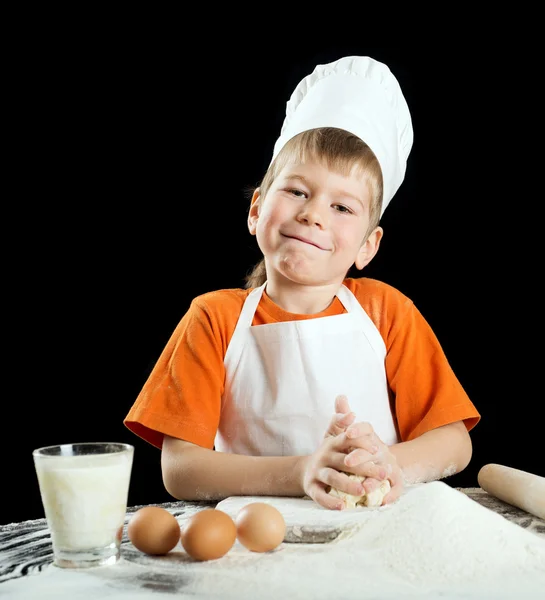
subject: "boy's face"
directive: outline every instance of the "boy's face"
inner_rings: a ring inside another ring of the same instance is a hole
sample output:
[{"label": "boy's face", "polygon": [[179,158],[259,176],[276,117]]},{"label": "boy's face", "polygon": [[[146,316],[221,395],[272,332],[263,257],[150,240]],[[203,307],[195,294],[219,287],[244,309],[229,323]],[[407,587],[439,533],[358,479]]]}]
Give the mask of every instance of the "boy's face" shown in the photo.
[{"label": "boy's face", "polygon": [[341,283],[350,267],[354,264],[361,269],[369,262],[377,251],[382,231],[379,227],[365,240],[369,224],[369,213],[371,198],[367,183],[357,171],[347,177],[331,171],[320,163],[313,162],[302,164],[288,164],[277,176],[265,198],[254,195],[248,221],[250,232],[256,235],[259,246],[265,257],[268,273],[273,269],[282,276],[294,282],[309,285],[323,285]]}]

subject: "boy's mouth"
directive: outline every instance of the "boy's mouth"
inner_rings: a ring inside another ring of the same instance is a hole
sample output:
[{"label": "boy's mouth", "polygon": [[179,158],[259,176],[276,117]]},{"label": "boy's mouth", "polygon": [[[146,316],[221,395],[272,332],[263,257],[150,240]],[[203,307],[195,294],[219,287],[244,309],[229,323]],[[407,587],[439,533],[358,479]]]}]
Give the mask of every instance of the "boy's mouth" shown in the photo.
[{"label": "boy's mouth", "polygon": [[289,239],[294,239],[312,246],[324,251],[328,251],[328,250],[317,243],[309,239],[302,236],[296,235],[280,234]]}]

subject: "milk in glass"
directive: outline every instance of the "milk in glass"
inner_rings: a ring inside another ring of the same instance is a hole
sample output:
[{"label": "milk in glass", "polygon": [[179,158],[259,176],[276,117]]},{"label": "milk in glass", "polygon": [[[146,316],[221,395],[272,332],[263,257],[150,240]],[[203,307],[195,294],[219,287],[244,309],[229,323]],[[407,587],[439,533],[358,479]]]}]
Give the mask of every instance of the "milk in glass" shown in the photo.
[{"label": "milk in glass", "polygon": [[62,455],[48,456],[35,462],[40,491],[46,517],[51,533],[53,546],[56,552],[86,551],[120,544],[126,511],[132,463],[132,452],[116,452],[104,454],[87,454],[70,456]]}]

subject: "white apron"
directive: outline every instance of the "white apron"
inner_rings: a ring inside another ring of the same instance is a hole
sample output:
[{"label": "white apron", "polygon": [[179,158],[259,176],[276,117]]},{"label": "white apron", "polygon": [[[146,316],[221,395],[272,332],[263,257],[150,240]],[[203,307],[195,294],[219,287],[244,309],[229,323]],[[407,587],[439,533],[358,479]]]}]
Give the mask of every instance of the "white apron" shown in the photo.
[{"label": "white apron", "polygon": [[369,421],[383,442],[390,445],[399,441],[391,410],[385,370],[386,347],[378,330],[352,293],[343,284],[337,295],[347,312],[339,315],[303,320],[252,326],[253,317],[267,283],[250,292],[245,302],[224,359],[226,378],[219,428],[215,440],[216,451],[259,456],[290,456],[311,454],[318,448],[335,411],[335,397],[345,394],[357,421]]}]

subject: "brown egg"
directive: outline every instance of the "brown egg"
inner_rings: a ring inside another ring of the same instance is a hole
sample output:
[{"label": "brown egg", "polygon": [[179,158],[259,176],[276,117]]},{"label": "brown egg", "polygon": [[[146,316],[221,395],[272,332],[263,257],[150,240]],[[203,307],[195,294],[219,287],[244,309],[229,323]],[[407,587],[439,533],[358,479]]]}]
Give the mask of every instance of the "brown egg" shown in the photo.
[{"label": "brown egg", "polygon": [[286,527],[284,518],[280,511],[270,504],[259,502],[255,502],[244,506],[238,513],[235,520],[238,540],[248,549],[255,552],[266,552],[275,549],[283,540],[285,535]]},{"label": "brown egg", "polygon": [[127,533],[128,537],[134,546],[139,550],[147,554],[156,555],[162,555],[166,554],[175,547],[180,537],[180,527],[174,515],[163,508],[154,506],[147,506],[136,511],[130,519],[127,526]]},{"label": "brown egg", "polygon": [[187,553],[193,558],[200,561],[213,560],[224,556],[232,547],[236,540],[236,527],[232,518],[223,511],[211,508],[201,510],[190,518],[181,529],[181,543]]}]

